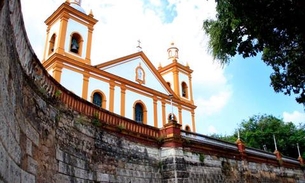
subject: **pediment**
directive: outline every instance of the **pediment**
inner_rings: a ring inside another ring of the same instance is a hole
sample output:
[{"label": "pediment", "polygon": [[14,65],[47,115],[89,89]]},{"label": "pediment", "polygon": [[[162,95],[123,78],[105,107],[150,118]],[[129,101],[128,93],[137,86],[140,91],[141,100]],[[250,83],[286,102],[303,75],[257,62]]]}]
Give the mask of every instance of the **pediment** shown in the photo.
[{"label": "pediment", "polygon": [[131,82],[134,82],[160,92],[166,94],[172,93],[171,89],[152,63],[144,53],[141,51],[136,53],[129,55],[94,66],[99,69],[120,77],[125,79]]}]

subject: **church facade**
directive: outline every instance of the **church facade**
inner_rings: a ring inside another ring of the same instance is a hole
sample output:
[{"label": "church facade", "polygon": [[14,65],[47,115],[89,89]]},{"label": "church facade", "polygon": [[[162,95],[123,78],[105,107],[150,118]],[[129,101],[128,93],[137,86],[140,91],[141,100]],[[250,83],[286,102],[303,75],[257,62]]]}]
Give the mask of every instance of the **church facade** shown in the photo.
[{"label": "church facade", "polygon": [[95,65],[91,65],[91,54],[92,38],[94,30],[94,25],[98,22],[94,17],[92,13],[86,14],[81,5],[80,0],[73,0],[62,3],[45,21],[47,26],[46,39],[42,63],[48,72],[60,83],[65,87],[74,93],[100,107],[140,123],[160,128],[170,120],[174,120],[181,124],[183,129],[196,133],[195,114],[196,107],[193,100],[192,81],[192,75],[193,70],[187,65],[183,65],[178,61],[179,55],[179,50],[172,42],[167,51],[170,62],[168,65],[155,67],[142,50],[128,55]]}]

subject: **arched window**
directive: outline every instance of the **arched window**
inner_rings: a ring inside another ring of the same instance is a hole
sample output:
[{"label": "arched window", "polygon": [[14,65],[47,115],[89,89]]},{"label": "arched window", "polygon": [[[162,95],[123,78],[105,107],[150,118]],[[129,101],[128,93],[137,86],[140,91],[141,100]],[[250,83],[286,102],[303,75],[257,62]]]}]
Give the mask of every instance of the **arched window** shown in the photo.
[{"label": "arched window", "polygon": [[49,55],[54,52],[55,42],[56,38],[56,34],[53,34],[49,42],[49,49],[48,53]]},{"label": "arched window", "polygon": [[186,131],[190,132],[191,130],[189,126],[187,125],[186,124],[185,129]]},{"label": "arched window", "polygon": [[71,35],[70,46],[70,51],[77,54],[81,54],[82,42],[81,36],[79,34],[75,33]]},{"label": "arched window", "polygon": [[143,123],[143,118],[144,120],[143,116],[144,118],[143,111],[143,106],[139,103],[138,102],[135,106],[135,121],[141,123]]},{"label": "arched window", "polygon": [[182,93],[182,97],[188,98],[188,88],[186,83],[184,82],[182,82],[181,85]]},{"label": "arched window", "polygon": [[102,107],[102,95],[100,93],[96,92],[93,94],[93,104],[97,105],[98,107]]},{"label": "arched window", "polygon": [[92,103],[99,107],[104,108],[106,108],[106,97],[104,93],[100,90],[97,89],[97,90],[92,91],[90,98],[92,99],[89,99],[93,102]]}]

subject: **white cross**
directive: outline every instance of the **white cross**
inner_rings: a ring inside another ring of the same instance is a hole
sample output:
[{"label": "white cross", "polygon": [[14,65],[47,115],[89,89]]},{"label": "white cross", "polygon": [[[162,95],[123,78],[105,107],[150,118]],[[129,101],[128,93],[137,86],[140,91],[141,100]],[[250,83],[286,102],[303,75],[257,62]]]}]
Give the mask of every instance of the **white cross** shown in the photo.
[{"label": "white cross", "polygon": [[138,51],[141,51],[142,49],[141,44],[140,46],[141,42],[142,41],[138,40],[138,47],[137,45]]}]

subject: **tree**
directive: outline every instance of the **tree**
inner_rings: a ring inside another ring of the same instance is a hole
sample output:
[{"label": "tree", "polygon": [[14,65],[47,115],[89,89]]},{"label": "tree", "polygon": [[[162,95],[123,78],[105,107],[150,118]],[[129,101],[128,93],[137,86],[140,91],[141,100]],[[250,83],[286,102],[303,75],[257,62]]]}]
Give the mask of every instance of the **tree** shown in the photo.
[{"label": "tree", "polygon": [[286,122],[271,115],[254,115],[247,120],[243,120],[239,125],[239,128],[235,130],[235,134],[231,137],[225,136],[224,138],[220,137],[220,139],[224,140],[228,140],[232,142],[236,141],[237,137],[237,131],[239,131],[241,138],[246,145],[246,146],[268,151],[269,152],[275,152],[275,145],[273,137],[273,134],[276,140],[277,148],[283,155],[295,158],[298,158],[297,142],[299,144],[300,150],[304,158],[305,154],[305,125],[301,124],[297,127],[291,122]]},{"label": "tree", "polygon": [[302,20],[305,16],[305,0],[250,0],[246,1],[238,0],[218,0],[216,8],[217,14],[215,19],[204,20],[203,27],[210,38],[209,43],[209,47],[213,57],[223,64],[228,64],[231,58],[238,54],[242,55],[245,58],[255,56],[259,53],[262,53],[262,59],[267,65],[272,67],[274,72],[270,76],[272,86],[276,92],[282,92],[286,95],[296,94],[296,101],[301,104],[305,105],[305,27]]}]

